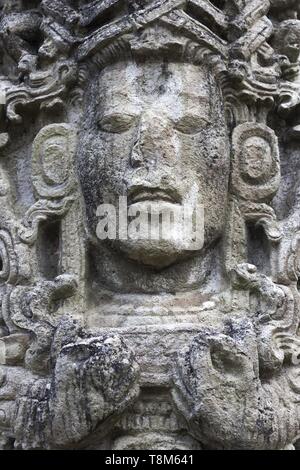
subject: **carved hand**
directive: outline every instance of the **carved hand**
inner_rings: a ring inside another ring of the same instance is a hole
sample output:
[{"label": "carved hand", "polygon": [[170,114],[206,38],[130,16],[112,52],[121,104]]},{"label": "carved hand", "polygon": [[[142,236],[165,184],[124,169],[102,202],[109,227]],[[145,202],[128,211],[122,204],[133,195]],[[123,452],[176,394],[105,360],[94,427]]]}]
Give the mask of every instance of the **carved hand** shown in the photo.
[{"label": "carved hand", "polygon": [[[77,342],[68,344],[63,347],[58,355],[53,374],[50,380],[42,380],[29,385],[24,396],[18,399],[15,424],[15,431],[17,442],[23,449],[48,447],[55,448],[62,448],[66,446],[76,446],[108,418],[118,414],[139,394],[138,379],[138,366],[134,359],[133,354],[119,336],[102,336],[78,340]],[[108,429],[107,422],[104,431]]]},{"label": "carved hand", "polygon": [[[205,444],[213,448],[238,449],[280,449],[291,443],[298,433],[299,421],[289,386],[283,375],[263,385],[259,377],[258,356],[255,344],[255,335],[250,323],[245,321],[233,321],[230,336],[211,330],[205,330],[197,336],[180,357],[175,381],[176,387],[174,398],[177,405],[191,423],[194,431],[198,438]],[[291,407],[287,409],[282,398],[290,396]],[[281,432],[287,428],[287,421],[290,426],[290,434]]]}]

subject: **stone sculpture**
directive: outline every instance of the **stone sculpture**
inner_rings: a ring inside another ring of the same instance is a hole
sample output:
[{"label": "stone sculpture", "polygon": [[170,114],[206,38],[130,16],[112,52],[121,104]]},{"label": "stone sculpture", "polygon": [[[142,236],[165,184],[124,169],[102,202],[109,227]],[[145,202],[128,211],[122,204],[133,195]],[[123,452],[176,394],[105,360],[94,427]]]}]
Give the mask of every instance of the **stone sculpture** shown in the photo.
[{"label": "stone sculpture", "polygon": [[[299,161],[300,111],[300,26],[298,1],[288,0],[3,0],[0,5],[1,68],[0,75],[1,116],[0,121],[0,297],[0,445],[2,449],[294,449],[300,437],[300,293],[300,166]],[[180,208],[188,201],[200,202],[204,210],[204,242],[197,250],[188,250],[179,237],[175,240],[98,237],[99,205],[109,203],[121,211],[118,201],[126,195],[129,211],[144,212],[150,203],[159,211]]]}]

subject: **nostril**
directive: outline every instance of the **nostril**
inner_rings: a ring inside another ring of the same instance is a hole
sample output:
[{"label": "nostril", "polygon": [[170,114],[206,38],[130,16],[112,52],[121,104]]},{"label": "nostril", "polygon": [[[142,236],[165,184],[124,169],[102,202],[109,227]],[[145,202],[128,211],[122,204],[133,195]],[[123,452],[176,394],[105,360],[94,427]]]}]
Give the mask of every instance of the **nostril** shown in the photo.
[{"label": "nostril", "polygon": [[132,167],[134,167],[135,168],[140,166],[142,161],[141,160],[140,156],[135,153],[133,153],[131,157],[131,163]]},{"label": "nostril", "polygon": [[137,141],[135,141],[132,151],[131,156],[131,166],[135,168],[140,166],[142,162],[141,149],[140,151],[139,142]]}]

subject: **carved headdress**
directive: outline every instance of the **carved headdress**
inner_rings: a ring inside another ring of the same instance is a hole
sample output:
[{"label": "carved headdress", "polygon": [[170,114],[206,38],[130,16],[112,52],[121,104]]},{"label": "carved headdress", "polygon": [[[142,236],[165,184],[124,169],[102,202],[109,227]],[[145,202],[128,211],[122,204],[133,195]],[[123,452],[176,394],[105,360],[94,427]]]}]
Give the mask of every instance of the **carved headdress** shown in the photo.
[{"label": "carved headdress", "polygon": [[[284,10],[289,19],[292,13],[285,6],[290,3],[294,18],[298,14],[293,2],[272,2],[273,21],[266,15],[270,10],[270,0],[228,0],[224,1],[194,0],[178,0],[120,1],[114,0],[79,2],[65,0],[53,1],[45,0],[41,2],[4,2],[1,25],[5,59],[3,65],[12,58],[18,67],[14,76],[22,79],[22,85],[17,85],[7,98],[8,114],[9,119],[18,119],[14,111],[16,105],[49,100],[46,95],[59,96],[68,88],[78,82],[74,68],[81,70],[83,65],[94,60],[105,61],[105,52],[108,46],[116,55],[124,53],[121,45],[128,41],[133,50],[143,46],[144,51],[155,50],[160,42],[171,47],[171,34],[178,36],[171,53],[183,54],[182,49],[196,60],[208,55],[206,61],[213,65],[218,63],[219,71],[226,71],[230,83],[227,87],[236,89],[236,105],[242,95],[250,105],[263,101],[272,104],[280,94],[283,65],[291,60],[282,58],[282,40],[290,30],[280,26],[277,19]],[[236,122],[247,121],[253,112],[260,122],[266,118],[260,115],[263,111],[259,109],[255,111],[252,105],[247,116],[241,115],[247,111],[239,109]],[[293,95],[291,83],[285,89],[285,99],[298,100]],[[271,47],[274,26],[279,29],[276,41],[278,52]],[[299,28],[298,20],[294,20],[290,28],[298,34]],[[165,30],[165,34],[155,34],[155,29]],[[40,69],[44,70],[43,76],[37,74]],[[153,34],[147,35],[149,29]]]}]

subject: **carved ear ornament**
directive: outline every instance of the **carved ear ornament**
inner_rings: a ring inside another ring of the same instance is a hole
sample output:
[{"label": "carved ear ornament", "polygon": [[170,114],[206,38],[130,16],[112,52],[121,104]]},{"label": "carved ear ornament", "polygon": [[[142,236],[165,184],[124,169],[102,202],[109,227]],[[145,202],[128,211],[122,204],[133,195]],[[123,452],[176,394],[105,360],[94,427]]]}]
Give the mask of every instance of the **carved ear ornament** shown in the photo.
[{"label": "carved ear ornament", "polygon": [[234,194],[243,199],[254,202],[260,202],[268,200],[273,197],[278,189],[280,182],[280,165],[278,143],[277,138],[273,130],[263,124],[245,123],[235,127],[232,138],[232,190]]},{"label": "carved ear ornament", "polygon": [[231,189],[232,199],[230,203],[229,217],[226,246],[227,250],[226,264],[228,273],[238,264],[247,262],[247,225],[260,226],[264,229],[267,238],[274,246],[280,243],[283,237],[283,231],[277,219],[276,213],[270,205],[272,199],[278,190],[281,177],[278,140],[273,130],[266,125],[252,122],[247,122],[237,126],[234,130],[232,137],[232,156]]},{"label": "carved ear ornament", "polygon": [[67,213],[75,199],[76,180],[75,173],[75,164],[74,159],[77,141],[77,134],[75,129],[71,126],[67,124],[55,124],[44,127],[35,138],[33,145],[32,158],[32,181],[38,200],[34,205],[30,207],[25,215],[22,226],[19,233],[22,240],[27,243],[32,243],[36,240],[38,232],[38,227],[40,222],[50,217],[62,217]]}]

